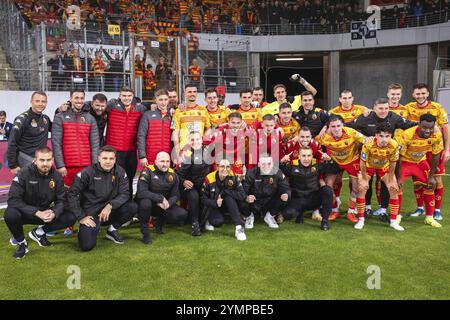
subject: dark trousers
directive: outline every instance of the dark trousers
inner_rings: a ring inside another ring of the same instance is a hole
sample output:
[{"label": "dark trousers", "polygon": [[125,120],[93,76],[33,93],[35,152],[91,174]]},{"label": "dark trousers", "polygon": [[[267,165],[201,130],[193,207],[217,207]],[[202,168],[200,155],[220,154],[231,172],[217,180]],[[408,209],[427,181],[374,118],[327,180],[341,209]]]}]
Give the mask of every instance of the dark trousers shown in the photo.
[{"label": "dark trousers", "polygon": [[111,211],[108,221],[100,223],[98,213],[95,219],[96,227],[90,227],[80,224],[78,235],[78,239],[79,245],[82,251],[89,251],[93,249],[96,245],[97,239],[97,235],[99,234],[101,225],[112,225],[115,229],[119,229],[123,224],[131,219],[135,215],[137,211],[137,207],[136,203],[132,201],[129,201],[117,209]]},{"label": "dark trousers", "polygon": [[[382,208],[387,208],[389,204],[390,196],[389,192],[384,182],[382,180],[381,182],[381,191],[380,189],[381,202],[380,204]],[[372,177],[369,182],[369,188],[366,193],[365,200],[366,198],[366,203],[367,205],[371,203],[372,195],[373,191],[372,190],[372,185],[373,177]],[[379,179],[378,175],[376,178],[376,183],[378,183]]]},{"label": "dark trousers", "polygon": [[327,221],[332,209],[333,195],[333,190],[330,186],[321,187],[319,191],[312,193],[307,196],[298,198],[294,197],[292,199],[289,203],[286,209],[282,212],[285,219],[298,218],[296,217],[303,218],[304,211],[309,210],[313,210],[318,208],[322,205],[321,212],[323,221]]},{"label": "dark trousers", "polygon": [[125,171],[127,175],[129,182],[130,199],[132,199],[133,191],[133,180],[137,170],[137,156],[136,151],[118,151],[117,154],[117,164],[119,164]]},{"label": "dark trousers", "polygon": [[44,225],[43,229],[45,233],[46,232],[57,231],[55,230],[63,229],[74,224],[77,220],[75,215],[69,212],[63,212],[60,216],[49,223],[46,223],[39,218],[34,215],[27,214],[17,208],[8,207],[5,211],[4,218],[7,225],[11,233],[18,242],[20,242],[24,240],[23,226],[27,224],[36,225]]},{"label": "dark trousers", "polygon": [[187,217],[187,211],[181,207],[177,205],[172,205],[169,209],[165,210],[161,209],[156,203],[154,203],[149,199],[141,199],[139,202],[139,208],[138,213],[141,226],[145,226],[149,220],[150,216],[157,217],[157,223],[162,226],[166,223],[179,224],[183,224]]},{"label": "dark trousers", "polygon": [[224,213],[227,212],[229,213],[235,226],[242,225],[239,208],[236,200],[230,196],[226,196],[223,200],[221,208],[211,208],[209,213],[208,218],[209,223],[215,227],[220,227],[224,222]]},{"label": "dark trousers", "polygon": [[253,203],[249,203],[245,201],[239,202],[239,207],[243,215],[246,217],[250,216],[251,213],[256,214],[265,215],[266,212],[269,212],[273,216],[274,216],[281,211],[287,206],[288,202],[282,201],[279,196],[275,196],[275,197],[267,199],[258,199]]},{"label": "dark trousers", "polygon": [[200,191],[194,187],[192,189],[186,190],[182,192],[182,199],[186,199],[188,207],[188,213],[192,223],[199,222],[199,217],[201,210],[200,195]]}]

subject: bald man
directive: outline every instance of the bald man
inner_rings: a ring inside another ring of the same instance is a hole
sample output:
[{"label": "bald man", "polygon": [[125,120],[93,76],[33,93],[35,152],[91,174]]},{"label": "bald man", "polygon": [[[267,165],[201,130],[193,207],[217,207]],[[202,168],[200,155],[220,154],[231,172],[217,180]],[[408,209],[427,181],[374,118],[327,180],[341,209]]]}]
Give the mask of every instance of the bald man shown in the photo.
[{"label": "bald man", "polygon": [[168,153],[164,152],[159,152],[156,157],[154,165],[150,165],[143,170],[138,181],[136,198],[138,203],[139,208],[138,212],[141,225],[141,229],[144,244],[148,244],[152,243],[147,224],[151,215],[157,217],[156,226],[156,233],[162,234],[162,228],[165,222],[179,224],[183,224],[187,217],[187,211],[175,204],[180,199],[179,184],[179,179],[176,173],[170,167],[170,157]]}]

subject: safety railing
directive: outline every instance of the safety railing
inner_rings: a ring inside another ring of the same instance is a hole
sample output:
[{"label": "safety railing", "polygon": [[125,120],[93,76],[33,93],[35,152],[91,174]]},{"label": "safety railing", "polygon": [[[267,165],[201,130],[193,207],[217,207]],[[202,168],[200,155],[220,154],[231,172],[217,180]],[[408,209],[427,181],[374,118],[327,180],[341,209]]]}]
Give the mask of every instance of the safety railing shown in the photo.
[{"label": "safety railing", "polygon": [[203,75],[199,76],[193,75],[184,75],[183,78],[184,84],[191,84],[197,86],[198,90],[202,91],[219,86],[225,86],[227,93],[237,93],[243,89],[247,89],[252,87],[252,78],[248,77],[236,76],[238,77],[230,76],[225,76]]},{"label": "safety railing", "polygon": [[[33,91],[37,90],[50,91],[66,91],[76,89],[82,89],[88,92],[117,92],[122,86],[131,86],[131,74],[128,72],[110,72],[106,71],[101,73],[90,71],[86,72],[82,71],[78,71],[66,70],[62,72],[54,71],[47,71],[43,72],[36,69],[22,69],[0,68],[0,90],[18,90]],[[19,84],[16,79],[26,78],[33,73],[39,80]]]}]

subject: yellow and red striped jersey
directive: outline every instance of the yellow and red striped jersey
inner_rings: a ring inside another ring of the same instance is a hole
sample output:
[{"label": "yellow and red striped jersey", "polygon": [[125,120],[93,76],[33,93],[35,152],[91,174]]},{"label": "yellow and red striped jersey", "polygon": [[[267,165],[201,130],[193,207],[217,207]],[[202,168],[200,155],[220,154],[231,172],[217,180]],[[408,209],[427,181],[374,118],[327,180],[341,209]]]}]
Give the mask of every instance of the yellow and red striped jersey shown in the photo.
[{"label": "yellow and red striped jersey", "polygon": [[351,128],[343,127],[343,132],[342,136],[338,139],[327,133],[322,137],[317,136],[316,138],[321,145],[326,147],[330,151],[330,155],[335,162],[341,165],[345,165],[357,160],[360,158],[360,148],[364,141],[364,135],[357,131]]},{"label": "yellow and red striped jersey", "polygon": [[189,107],[184,111],[177,109],[173,115],[172,124],[171,128],[175,130],[179,130],[179,145],[181,151],[187,143],[188,145],[189,133],[193,131],[197,131],[203,136],[206,130],[210,128],[211,126],[207,109],[203,106],[196,105],[195,107]]},{"label": "yellow and red striped jersey", "polygon": [[344,119],[344,122],[351,122],[353,121],[361,115],[368,109],[364,106],[360,105],[352,105],[352,107],[348,110],[343,109],[341,104],[339,105],[330,110],[331,115],[332,114],[339,115]]},{"label": "yellow and red striped jersey", "polygon": [[261,109],[252,107],[250,109],[246,110],[242,109],[242,105],[235,111],[241,113],[243,121],[248,125],[246,126],[253,126],[254,123],[262,121],[262,118]]},{"label": "yellow and red striped jersey", "polygon": [[399,104],[397,107],[393,107],[391,106],[389,107],[389,111],[391,111],[402,117],[406,119],[408,119],[408,111],[406,106],[404,105]]},{"label": "yellow and red striped jersey", "polygon": [[230,109],[224,106],[218,106],[218,107],[215,111],[211,111],[207,108],[211,125],[212,128],[216,128],[225,123],[228,121],[228,116],[231,112]]},{"label": "yellow and red striped jersey", "polygon": [[435,155],[440,153],[443,149],[443,141],[442,134],[440,130],[436,130],[429,138],[421,138],[419,134],[419,128],[417,125],[406,130],[396,133],[395,138],[399,145],[400,150],[400,154],[402,157],[402,161],[410,162],[414,163],[418,163],[426,159],[426,153],[431,152]]},{"label": "yellow and red striped jersey", "polygon": [[381,147],[377,145],[377,141],[376,137],[367,141],[363,145],[361,153],[361,160],[365,162],[367,168],[380,169],[387,169],[391,162],[397,162],[399,158],[399,148],[398,144],[395,140],[391,139],[389,143],[386,147]]},{"label": "yellow and red striped jersey", "polygon": [[438,103],[433,101],[429,101],[427,105],[423,107],[421,107],[415,102],[408,103],[406,106],[408,114],[408,120],[419,122],[420,116],[424,114],[429,113],[436,117],[436,125],[441,127],[445,124],[448,124],[448,116],[446,110]]}]

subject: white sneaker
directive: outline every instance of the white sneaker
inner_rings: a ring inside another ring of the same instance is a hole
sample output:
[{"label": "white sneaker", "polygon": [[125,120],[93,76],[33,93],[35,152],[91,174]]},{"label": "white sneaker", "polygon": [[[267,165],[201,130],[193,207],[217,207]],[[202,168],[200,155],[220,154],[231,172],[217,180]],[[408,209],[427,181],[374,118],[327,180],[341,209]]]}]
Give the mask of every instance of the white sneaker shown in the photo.
[{"label": "white sneaker", "polygon": [[244,229],[243,227],[242,229],[241,225],[238,229],[237,227],[235,231],[235,236],[237,240],[242,241],[243,241],[247,240]]},{"label": "white sneaker", "polygon": [[267,225],[268,223],[269,228],[279,228],[279,226],[276,221],[274,217],[268,212],[267,212],[264,218],[264,222],[265,221]]},{"label": "white sneaker", "polygon": [[254,216],[252,212],[250,215],[250,216],[244,218],[245,222],[245,229],[253,229],[254,225]]},{"label": "white sneaker", "polygon": [[320,222],[322,221],[322,217],[319,212],[319,210],[314,210],[312,214],[312,220],[320,221]]},{"label": "white sneaker", "polygon": [[212,231],[214,231],[214,226],[209,223],[209,221],[206,221],[205,228],[205,230]]},{"label": "white sneaker", "polygon": [[396,222],[391,222],[390,225],[390,227],[398,231],[404,231],[405,229]]},{"label": "white sneaker", "polygon": [[362,230],[364,226],[364,220],[359,220],[354,226],[355,229]]}]

